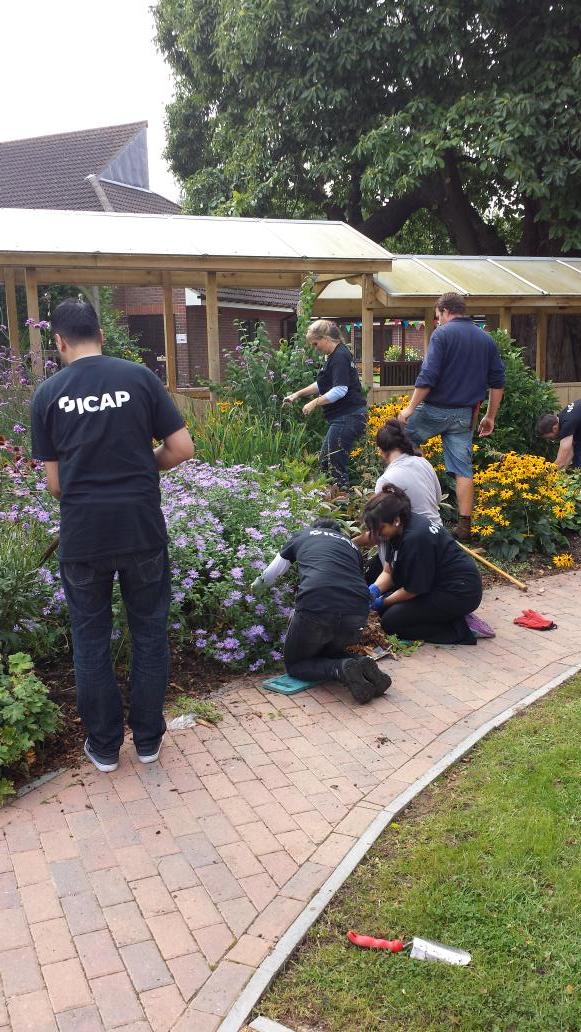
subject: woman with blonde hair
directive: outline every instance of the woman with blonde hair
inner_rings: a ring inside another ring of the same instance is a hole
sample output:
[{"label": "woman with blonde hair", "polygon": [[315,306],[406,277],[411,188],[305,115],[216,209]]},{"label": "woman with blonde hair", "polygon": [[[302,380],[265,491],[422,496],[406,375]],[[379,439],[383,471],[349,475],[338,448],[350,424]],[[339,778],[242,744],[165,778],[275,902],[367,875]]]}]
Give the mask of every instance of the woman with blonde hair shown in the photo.
[{"label": "woman with blonde hair", "polygon": [[307,332],[307,339],[325,359],[319,374],[314,382],[286,397],[284,401],[289,404],[303,397],[317,396],[303,406],[302,413],[307,416],[321,405],[328,423],[328,430],[322,444],[319,459],[321,467],[335,481],[331,494],[335,496],[348,490],[349,486],[348,463],[350,454],[356,440],[364,431],[367,417],[366,400],[352,354],[344,342],[339,328],[336,323],[325,320],[317,320],[311,324]]}]

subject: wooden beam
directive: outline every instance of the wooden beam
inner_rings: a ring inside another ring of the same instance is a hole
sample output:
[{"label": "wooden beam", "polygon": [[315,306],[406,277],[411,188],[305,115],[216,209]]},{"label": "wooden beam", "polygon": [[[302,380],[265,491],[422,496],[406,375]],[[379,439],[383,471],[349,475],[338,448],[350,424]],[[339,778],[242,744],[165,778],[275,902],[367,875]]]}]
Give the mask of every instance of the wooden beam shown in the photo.
[{"label": "wooden beam", "polygon": [[500,308],[499,319],[499,323],[500,329],[507,333],[510,336],[512,336],[512,311],[510,307],[504,306]]},{"label": "wooden beam", "polygon": [[206,278],[206,314],[208,361],[209,379],[217,383],[221,383],[218,300],[216,272],[208,272]]},{"label": "wooden beam", "polygon": [[13,383],[17,383],[19,378],[19,369],[21,361],[17,306],[15,277],[14,270],[10,269],[4,269],[4,280],[6,300],[6,308],[7,324],[11,357],[11,370]]},{"label": "wooden beam", "polygon": [[424,315],[424,340],[423,344],[424,356],[427,354],[430,338],[434,328],[434,307],[425,308]]},{"label": "wooden beam", "polygon": [[544,311],[538,311],[536,315],[536,374],[539,379],[546,380],[547,367],[546,354],[548,317]]},{"label": "wooden beam", "polygon": [[176,362],[175,323],[173,308],[173,297],[170,277],[164,275],[163,288],[163,316],[165,347],[166,365],[166,381],[167,387],[170,392],[175,393],[177,387]]},{"label": "wooden beam", "polygon": [[374,383],[373,378],[373,305],[375,297],[373,277],[367,274],[362,277],[362,305],[361,309],[362,325],[362,379],[364,386],[372,388]]},{"label": "wooden beam", "polygon": [[[41,332],[36,326],[29,324],[28,328],[29,332],[32,376],[34,380],[41,380],[44,375]],[[28,268],[25,271],[25,284],[28,319],[38,323],[39,319],[38,288],[36,270]]]}]

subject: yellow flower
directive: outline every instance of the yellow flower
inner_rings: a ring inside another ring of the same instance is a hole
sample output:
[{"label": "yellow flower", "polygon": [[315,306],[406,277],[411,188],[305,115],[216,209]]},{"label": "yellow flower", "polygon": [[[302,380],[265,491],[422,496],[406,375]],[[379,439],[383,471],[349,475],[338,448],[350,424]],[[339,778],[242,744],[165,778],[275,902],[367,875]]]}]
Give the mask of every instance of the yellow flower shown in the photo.
[{"label": "yellow flower", "polygon": [[555,566],[560,569],[565,569],[572,568],[574,564],[573,558],[570,553],[564,553],[553,556],[552,561]]}]

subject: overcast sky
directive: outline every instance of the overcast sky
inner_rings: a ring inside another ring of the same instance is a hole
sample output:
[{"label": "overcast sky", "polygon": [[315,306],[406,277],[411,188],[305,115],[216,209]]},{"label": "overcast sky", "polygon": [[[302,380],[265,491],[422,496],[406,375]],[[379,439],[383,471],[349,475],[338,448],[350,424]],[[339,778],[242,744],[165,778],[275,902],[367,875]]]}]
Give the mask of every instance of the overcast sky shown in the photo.
[{"label": "overcast sky", "polygon": [[150,188],[174,200],[178,199],[178,188],[162,158],[165,145],[164,108],[172,96],[172,85],[169,71],[153,42],[154,30],[149,0],[0,0],[0,141],[144,120],[149,123],[148,136]]}]

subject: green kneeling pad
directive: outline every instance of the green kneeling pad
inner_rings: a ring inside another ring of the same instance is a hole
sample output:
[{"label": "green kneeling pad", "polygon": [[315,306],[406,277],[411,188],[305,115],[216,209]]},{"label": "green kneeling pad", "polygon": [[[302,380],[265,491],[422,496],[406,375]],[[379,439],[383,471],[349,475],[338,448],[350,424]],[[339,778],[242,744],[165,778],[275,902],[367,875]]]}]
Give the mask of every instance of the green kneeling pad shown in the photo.
[{"label": "green kneeling pad", "polygon": [[321,682],[313,682],[300,680],[285,674],[273,677],[264,681],[263,686],[266,690],[282,694],[289,695],[295,694],[307,690]]}]

